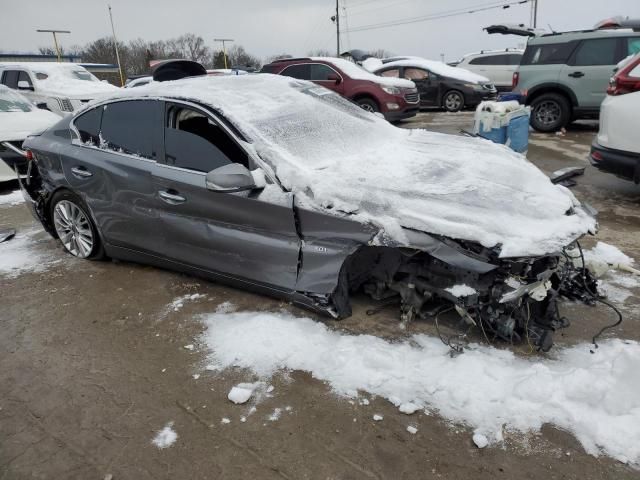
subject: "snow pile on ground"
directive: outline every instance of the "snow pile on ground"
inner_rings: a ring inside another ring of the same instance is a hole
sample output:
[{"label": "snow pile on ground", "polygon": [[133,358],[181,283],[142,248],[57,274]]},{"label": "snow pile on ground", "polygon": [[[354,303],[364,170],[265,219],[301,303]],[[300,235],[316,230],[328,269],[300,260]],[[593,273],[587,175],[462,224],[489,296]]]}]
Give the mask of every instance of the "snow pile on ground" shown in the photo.
[{"label": "snow pile on ground", "polygon": [[280,369],[303,370],[328,383],[337,394],[356,398],[359,390],[384,397],[397,406],[410,403],[435,411],[448,420],[469,425],[491,443],[501,441],[503,429],[525,432],[536,432],[547,422],[574,434],[588,453],[595,455],[605,453],[623,462],[640,465],[640,383],[636,380],[640,367],[640,344],[631,341],[613,340],[602,342],[594,355],[587,344],[556,350],[554,359],[516,357],[512,352],[473,344],[463,354],[452,358],[447,347],[436,338],[418,334],[405,343],[391,343],[370,335],[349,336],[334,331],[307,318],[297,318],[285,313],[252,312],[212,313],[205,320],[207,328],[203,339],[211,350],[211,360],[222,368],[237,367],[250,369],[265,379]]},{"label": "snow pile on ground", "polygon": [[264,382],[256,382],[254,383],[241,383],[233,387],[228,394],[228,399],[236,404],[242,404],[247,402],[251,397],[256,389],[265,390],[265,386]]},{"label": "snow pile on ground", "polygon": [[26,272],[42,272],[47,270],[51,265],[59,262],[60,260],[57,254],[53,252],[41,251],[37,248],[37,241],[36,237],[45,233],[41,230],[29,230],[25,231],[18,231],[13,239],[0,243],[0,274],[10,278],[14,278]]},{"label": "snow pile on ground", "polygon": [[264,74],[235,77],[193,78],[170,82],[159,82],[120,93],[120,95],[172,96],[200,101],[218,108],[252,142],[251,146],[263,161],[262,167],[294,194],[298,206],[341,216],[348,214],[352,220],[373,224],[384,231],[378,238],[381,244],[406,244],[407,238],[403,227],[478,242],[487,247],[502,245],[501,257],[536,255],[555,252],[586,232],[595,230],[595,220],[586,213],[569,190],[552,184],[548,177],[524,157],[503,146],[481,139],[397,128],[331,92],[312,83],[275,75]]},{"label": "snow pile on ground", "polygon": [[487,83],[491,80],[487,78],[460,67],[453,67],[439,61],[430,60],[419,57],[407,57],[404,59],[398,60],[384,64],[384,68],[393,67],[412,67],[423,68],[438,75],[459,80],[463,82],[478,83]]},{"label": "snow pile on ground", "polygon": [[179,297],[172,301],[168,306],[168,311],[179,311],[183,307],[186,302],[193,301],[207,297],[205,294],[200,294],[196,293],[194,294],[186,294]]},{"label": "snow pile on ground", "polygon": [[162,430],[158,431],[155,437],[153,438],[152,443],[159,448],[162,449],[170,447],[177,439],[178,435],[173,429],[173,422],[168,422]]},{"label": "snow pile on ground", "polygon": [[16,205],[24,203],[24,198],[20,190],[16,190],[8,194],[0,195],[0,205]]},{"label": "snow pile on ground", "polygon": [[586,266],[591,269],[600,270],[602,266],[616,268],[620,266],[626,266],[631,267],[635,260],[625,254],[615,246],[602,242],[597,242],[596,246],[589,250],[583,251]]}]

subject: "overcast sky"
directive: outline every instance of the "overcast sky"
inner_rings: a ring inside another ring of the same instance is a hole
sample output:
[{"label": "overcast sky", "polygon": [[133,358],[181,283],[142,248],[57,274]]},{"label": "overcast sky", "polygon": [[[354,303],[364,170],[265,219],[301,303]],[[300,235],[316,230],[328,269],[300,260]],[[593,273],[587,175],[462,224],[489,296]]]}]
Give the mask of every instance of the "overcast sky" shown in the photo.
[{"label": "overcast sky", "polygon": [[[335,27],[329,18],[335,13],[335,0],[111,0],[118,39],[126,41],[139,37],[148,40],[166,39],[188,33],[200,34],[212,47],[214,38],[232,38],[249,52],[262,58],[279,53],[305,55],[310,49],[327,49],[335,52]],[[358,32],[342,33],[342,43],[346,47],[370,50],[383,48],[399,55],[416,55],[439,59],[442,52],[448,62],[472,51],[494,48],[515,47],[522,43],[522,37],[488,35],[481,28],[495,22],[529,23],[531,5],[525,4],[471,14]],[[80,45],[111,34],[106,0],[0,0],[0,47],[3,51],[34,52],[38,46],[52,46],[51,35],[34,32],[39,28],[71,30],[72,34],[61,36],[62,46]],[[499,3],[491,0],[341,0],[341,21],[345,29]],[[614,15],[623,15],[640,19],[640,0],[539,0],[538,26],[546,28],[549,23],[555,31],[590,28],[599,20]]]}]

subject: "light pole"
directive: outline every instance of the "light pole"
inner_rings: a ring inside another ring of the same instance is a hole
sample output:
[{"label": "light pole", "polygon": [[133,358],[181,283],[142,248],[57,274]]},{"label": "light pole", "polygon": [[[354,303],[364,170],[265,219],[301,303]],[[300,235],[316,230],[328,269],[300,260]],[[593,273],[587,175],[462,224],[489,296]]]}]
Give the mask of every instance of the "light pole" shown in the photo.
[{"label": "light pole", "polygon": [[228,68],[227,63],[226,46],[226,42],[232,42],[235,40],[226,38],[221,38],[223,39],[214,39],[215,42],[221,42],[223,47],[223,48],[224,68],[227,69]]},{"label": "light pole", "polygon": [[42,33],[52,33],[53,35],[54,43],[57,55],[57,61],[61,63],[61,54],[57,40],[56,34],[59,33],[71,34],[71,31],[64,30],[50,29],[38,29],[35,31]]},{"label": "light pole", "polygon": [[108,5],[108,9],[109,13],[113,36],[115,48],[116,57],[118,65],[119,73],[121,82],[121,86],[124,86],[124,82],[123,73],[120,60],[118,46],[117,38],[116,38],[112,14],[111,7],[112,6]]}]

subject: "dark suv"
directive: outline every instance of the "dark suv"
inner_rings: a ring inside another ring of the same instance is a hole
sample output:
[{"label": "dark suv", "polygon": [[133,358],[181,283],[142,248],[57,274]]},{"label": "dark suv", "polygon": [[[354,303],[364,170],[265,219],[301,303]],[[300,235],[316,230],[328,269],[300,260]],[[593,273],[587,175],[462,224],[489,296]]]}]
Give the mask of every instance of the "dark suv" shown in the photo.
[{"label": "dark suv", "polygon": [[299,79],[308,80],[323,86],[354,102],[364,109],[373,112],[381,112],[388,121],[395,121],[415,116],[419,109],[420,98],[415,84],[409,80],[379,77],[365,70],[359,66],[347,60],[337,58],[321,57],[278,60],[262,67],[261,73],[270,73],[288,76]]}]

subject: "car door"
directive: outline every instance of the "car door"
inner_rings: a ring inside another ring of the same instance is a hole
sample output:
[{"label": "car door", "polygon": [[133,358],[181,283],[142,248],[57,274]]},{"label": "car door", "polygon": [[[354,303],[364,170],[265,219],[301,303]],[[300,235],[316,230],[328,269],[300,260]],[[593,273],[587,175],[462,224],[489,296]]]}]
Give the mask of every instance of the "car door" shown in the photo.
[{"label": "car door", "polygon": [[292,204],[292,197],[271,185],[282,194],[277,202],[264,200],[259,190],[247,192],[223,193],[207,190],[205,181],[206,173],[219,167],[235,162],[251,168],[255,166],[236,135],[212,113],[198,106],[179,102],[167,103],[164,116],[165,160],[154,176],[156,206],[159,212],[166,242],[162,252],[163,256],[174,261],[245,281],[245,283],[276,286],[282,289],[293,290],[297,275],[300,240],[297,233]]},{"label": "car door", "polygon": [[335,92],[342,95],[344,92],[344,79],[342,75],[332,68],[324,64],[310,64],[310,80],[317,84],[334,91]]},{"label": "car door", "polygon": [[438,86],[434,75],[430,72],[424,69],[415,67],[402,67],[402,77],[414,82],[420,95],[421,105],[428,106],[433,106],[437,105],[438,97]]},{"label": "car door", "polygon": [[567,62],[560,70],[559,81],[569,86],[576,95],[579,107],[597,109],[605,97],[608,82],[613,73],[616,63],[622,59],[621,49],[619,39],[615,37],[609,38],[589,39],[584,40],[579,43]]},{"label": "car door", "polygon": [[160,226],[155,208],[155,192],[153,188],[152,174],[161,151],[162,102],[154,100],[131,100],[113,102],[89,110],[73,120],[72,125],[76,138],[60,152],[65,177],[73,190],[81,195],[89,207],[105,242],[114,246],[154,253],[159,249],[162,242]]}]

